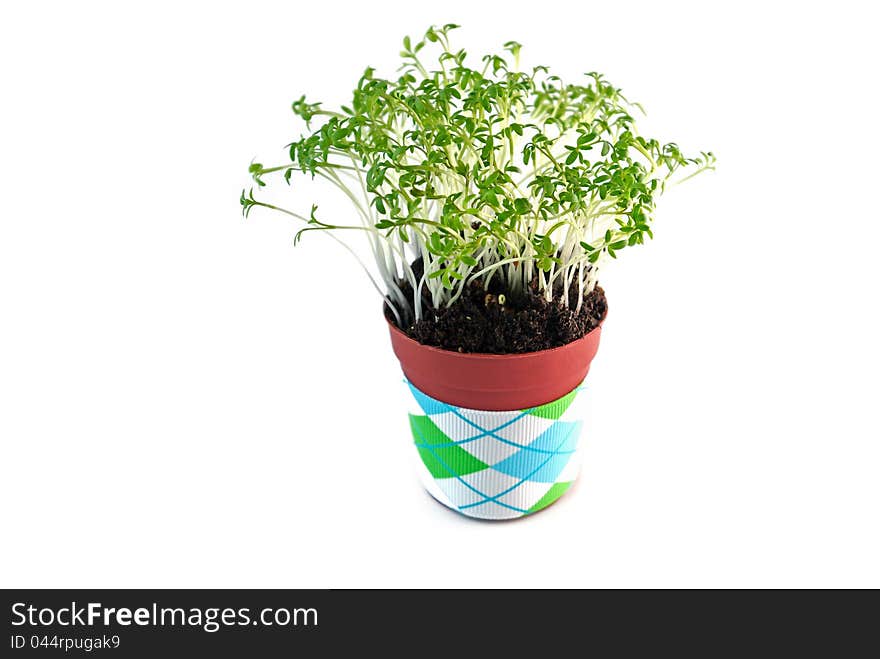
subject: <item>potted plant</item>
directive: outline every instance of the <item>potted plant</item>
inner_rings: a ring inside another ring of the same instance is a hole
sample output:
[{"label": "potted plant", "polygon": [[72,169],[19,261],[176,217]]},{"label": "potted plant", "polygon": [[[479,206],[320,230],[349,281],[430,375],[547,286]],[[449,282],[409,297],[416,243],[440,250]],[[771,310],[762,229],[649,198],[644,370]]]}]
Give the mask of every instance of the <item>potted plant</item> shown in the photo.
[{"label": "potted plant", "polygon": [[456,26],[431,27],[419,42],[404,38],[400,74],[394,79],[381,78],[371,67],[360,77],[350,103],[334,111],[300,97],[292,106],[308,130],[289,145],[289,161],[274,166],[252,163],[249,171],[259,188],[276,175],[289,184],[298,173],[333,184],[353,205],[350,221],[339,222],[312,212],[300,213],[258,199],[251,187],[240,199],[245,217],[257,206],[278,211],[303,221],[295,242],[309,231],[325,231],[356,255],[346,239],[349,234],[364,238],[375,268],[362,266],[383,300],[384,315],[412,397],[411,431],[427,490],[442,503],[466,515],[486,519],[509,519],[538,511],[558,499],[577,476],[580,425],[575,402],[597,348],[608,305],[597,278],[606,261],[651,236],[655,202],[673,178],[679,182],[714,167],[711,152],[686,157],[677,146],[638,134],[633,113],[640,108],[597,73],[588,73],[580,84],[565,83],[542,66],[520,71],[518,42],[507,42],[504,55],[487,55],[471,69],[465,50],[452,48],[449,34]]}]

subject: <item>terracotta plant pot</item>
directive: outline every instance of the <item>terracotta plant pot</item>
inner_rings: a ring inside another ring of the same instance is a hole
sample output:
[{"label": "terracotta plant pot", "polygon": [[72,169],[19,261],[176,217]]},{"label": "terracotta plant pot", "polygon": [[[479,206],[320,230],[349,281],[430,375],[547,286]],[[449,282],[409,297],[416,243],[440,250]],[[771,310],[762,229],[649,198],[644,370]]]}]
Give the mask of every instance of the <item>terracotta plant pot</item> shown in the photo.
[{"label": "terracotta plant pot", "polygon": [[513,519],[539,511],[557,500],[575,480],[580,466],[578,443],[582,423],[578,395],[600,342],[601,324],[580,339],[557,348],[529,353],[503,355],[454,352],[420,344],[389,322],[392,347],[400,362],[413,398],[413,409],[409,416],[413,439],[420,457],[423,485],[436,500],[464,515],[482,519]]}]

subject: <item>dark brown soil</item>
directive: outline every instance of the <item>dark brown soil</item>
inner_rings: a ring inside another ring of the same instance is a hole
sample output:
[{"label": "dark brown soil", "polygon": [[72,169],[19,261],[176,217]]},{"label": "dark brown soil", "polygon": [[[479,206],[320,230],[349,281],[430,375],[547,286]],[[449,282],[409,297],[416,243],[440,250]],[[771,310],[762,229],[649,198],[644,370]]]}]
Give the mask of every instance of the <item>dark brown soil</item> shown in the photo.
[{"label": "dark brown soil", "polygon": [[[482,281],[476,279],[450,308],[433,309],[428,302],[423,302],[423,318],[413,325],[402,329],[411,337],[424,344],[461,352],[505,354],[537,351],[562,346],[583,336],[598,325],[605,317],[607,306],[604,290],[598,286],[584,298],[580,313],[574,311],[577,305],[577,290],[570,291],[569,308],[556,301],[549,303],[532,287],[521,294],[512,294],[505,289],[499,277],[494,277],[487,292]],[[402,288],[407,296],[412,296],[412,288],[408,284]],[[420,262],[412,264],[419,276]],[[393,319],[386,309],[386,316],[394,323]]]}]

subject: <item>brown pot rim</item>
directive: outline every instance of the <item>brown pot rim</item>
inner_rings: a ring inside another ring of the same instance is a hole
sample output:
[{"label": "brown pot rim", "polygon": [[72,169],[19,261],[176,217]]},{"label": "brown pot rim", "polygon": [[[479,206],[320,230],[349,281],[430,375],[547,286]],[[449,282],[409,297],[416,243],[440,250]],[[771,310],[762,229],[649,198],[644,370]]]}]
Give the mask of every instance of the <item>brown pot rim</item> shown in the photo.
[{"label": "brown pot rim", "polygon": [[599,324],[581,337],[563,345],[542,350],[518,353],[490,353],[460,352],[421,343],[408,335],[391,320],[386,317],[385,319],[389,326],[391,332],[399,335],[401,339],[417,346],[421,349],[430,352],[447,355],[495,360],[507,360],[511,359],[536,357],[546,354],[562,351],[579,342],[587,340],[589,336],[601,328],[607,318],[608,313],[607,309]]},{"label": "brown pot rim", "polygon": [[502,411],[531,408],[552,402],[568,394],[583,382],[598,348],[602,326],[607,317],[607,309],[605,315],[597,326],[581,337],[564,345],[544,350],[521,353],[501,354],[459,352],[422,344],[409,336],[386,317],[393,349],[409,382],[423,393],[439,401],[464,408],[489,411]]}]

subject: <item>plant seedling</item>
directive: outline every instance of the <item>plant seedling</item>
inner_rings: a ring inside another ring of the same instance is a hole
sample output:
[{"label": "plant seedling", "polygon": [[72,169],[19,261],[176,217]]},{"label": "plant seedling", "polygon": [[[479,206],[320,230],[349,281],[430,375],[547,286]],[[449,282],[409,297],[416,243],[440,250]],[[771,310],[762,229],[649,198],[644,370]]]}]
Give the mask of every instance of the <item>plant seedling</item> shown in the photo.
[{"label": "plant seedling", "polygon": [[[260,201],[251,187],[240,199],[246,217],[257,206],[291,215],[303,223],[296,241],[309,231],[326,231],[354,253],[342,235],[357,231],[367,239],[376,270],[365,269],[401,328],[421,319],[429,308],[451,307],[470,283],[479,279],[485,287],[497,276],[512,294],[532,285],[546,299],[568,306],[576,289],[576,312],[595,285],[604,262],[651,236],[656,200],[668,186],[715,167],[711,151],[688,157],[675,145],[639,134],[633,114],[640,106],[630,102],[598,72],[587,73],[579,84],[566,83],[542,65],[525,72],[519,68],[520,44],[508,41],[502,54],[485,55],[472,69],[466,50],[453,48],[449,35],[457,26],[430,27],[419,41],[404,38],[398,77],[387,80],[368,67],[357,83],[350,103],[332,111],[302,97],[291,105],[308,130],[289,145],[289,161],[269,166],[254,162],[249,169],[258,189],[276,176],[290,184],[297,174],[327,180],[352,202],[354,222],[338,222],[320,218],[314,205],[309,213],[299,213]],[[418,271],[411,265],[417,258],[423,263]],[[407,282],[416,295],[403,293]]]}]

